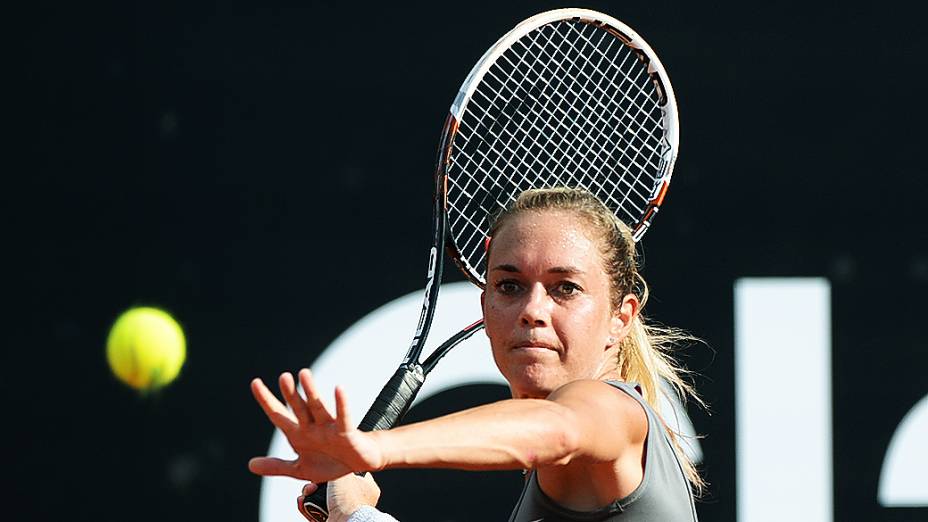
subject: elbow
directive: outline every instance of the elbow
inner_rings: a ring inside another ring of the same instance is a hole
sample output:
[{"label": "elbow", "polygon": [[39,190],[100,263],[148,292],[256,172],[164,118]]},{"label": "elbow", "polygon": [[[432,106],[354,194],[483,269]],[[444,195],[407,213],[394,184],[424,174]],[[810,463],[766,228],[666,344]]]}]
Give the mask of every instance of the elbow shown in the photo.
[{"label": "elbow", "polygon": [[576,457],[580,451],[581,447],[581,435],[576,423],[566,422],[559,427],[553,437],[555,453],[556,457],[552,463],[559,465],[564,465],[568,463]]},{"label": "elbow", "polygon": [[539,438],[543,443],[539,451],[527,454],[524,459],[528,470],[539,465],[566,465],[577,456],[580,451],[582,443],[582,437],[576,420],[571,418],[574,413],[560,405],[548,404],[549,411],[542,434]]}]

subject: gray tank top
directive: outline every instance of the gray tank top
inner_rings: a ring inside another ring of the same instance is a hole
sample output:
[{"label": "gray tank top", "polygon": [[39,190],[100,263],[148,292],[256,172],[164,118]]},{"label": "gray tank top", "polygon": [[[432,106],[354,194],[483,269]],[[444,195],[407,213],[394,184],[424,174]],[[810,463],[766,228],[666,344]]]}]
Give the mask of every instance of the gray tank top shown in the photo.
[{"label": "gray tank top", "polygon": [[617,381],[605,381],[635,399],[645,410],[648,422],[648,431],[645,444],[646,457],[644,474],[640,484],[631,494],[595,511],[581,512],[570,510],[557,504],[541,490],[535,472],[531,472],[510,518],[510,522],[676,522],[681,521],[696,522],[697,518],[691,490],[680,463],[661,421],[633,385]]}]

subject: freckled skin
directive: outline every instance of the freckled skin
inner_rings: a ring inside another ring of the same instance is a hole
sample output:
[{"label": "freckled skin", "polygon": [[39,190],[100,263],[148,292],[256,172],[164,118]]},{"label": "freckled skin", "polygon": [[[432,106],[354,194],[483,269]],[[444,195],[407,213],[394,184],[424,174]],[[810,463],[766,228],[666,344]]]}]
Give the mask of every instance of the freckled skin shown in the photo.
[{"label": "freckled skin", "polygon": [[616,366],[617,344],[609,344],[608,339],[624,333],[622,320],[612,310],[609,279],[604,271],[598,241],[581,218],[567,211],[525,212],[507,221],[493,239],[490,252],[487,287],[482,299],[487,332],[497,366],[510,384],[513,398],[543,398],[564,384],[580,379],[619,378]]}]

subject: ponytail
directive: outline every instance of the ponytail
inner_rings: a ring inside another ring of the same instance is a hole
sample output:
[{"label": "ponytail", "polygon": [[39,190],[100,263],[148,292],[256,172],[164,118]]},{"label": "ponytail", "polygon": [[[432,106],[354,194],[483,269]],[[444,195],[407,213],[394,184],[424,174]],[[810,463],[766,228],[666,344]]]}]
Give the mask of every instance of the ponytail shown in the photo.
[{"label": "ponytail", "polygon": [[[671,355],[673,349],[680,345],[699,341],[681,330],[660,325],[647,324],[644,318],[639,314],[634,318],[628,334],[622,341],[618,356],[618,365],[620,374],[625,381],[639,384],[644,398],[661,419],[682,465],[684,473],[697,494],[703,490],[706,484],[682,448],[680,441],[683,435],[675,431],[668,426],[661,411],[661,398],[673,394],[684,404],[689,397],[704,407],[705,405],[696,393],[693,385],[683,377],[690,373],[675,361]],[[648,295],[647,284],[638,276],[641,290],[641,308],[646,303]]]}]

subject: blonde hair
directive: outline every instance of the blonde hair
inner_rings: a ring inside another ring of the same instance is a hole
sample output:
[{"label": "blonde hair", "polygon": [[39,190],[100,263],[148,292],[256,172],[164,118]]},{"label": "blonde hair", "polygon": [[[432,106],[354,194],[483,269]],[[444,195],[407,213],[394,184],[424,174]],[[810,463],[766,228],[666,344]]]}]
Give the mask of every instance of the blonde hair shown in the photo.
[{"label": "blonde hair", "polygon": [[[639,311],[646,304],[649,293],[648,286],[638,271],[635,245],[630,228],[619,220],[594,194],[582,189],[564,188],[528,189],[494,219],[490,231],[490,237],[495,236],[506,221],[521,213],[558,210],[572,213],[584,219],[600,239],[604,269],[611,282],[611,300],[614,308],[620,307],[625,295],[635,294],[640,302]],[[660,417],[661,396],[672,392],[685,403],[687,397],[704,406],[692,385],[684,377],[690,373],[671,357],[674,347],[697,340],[680,330],[663,326],[647,324],[640,312],[634,319],[628,334],[621,342],[617,362],[620,375],[624,381],[639,383],[644,399]],[[664,427],[682,464],[686,477],[698,493],[706,485],[680,445],[681,435],[675,432],[664,421]],[[669,393],[662,385],[663,381],[670,385]]]}]

